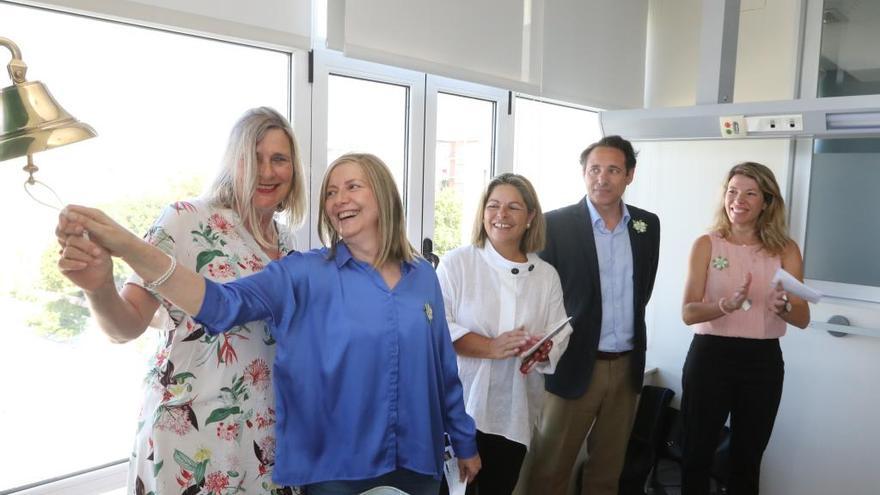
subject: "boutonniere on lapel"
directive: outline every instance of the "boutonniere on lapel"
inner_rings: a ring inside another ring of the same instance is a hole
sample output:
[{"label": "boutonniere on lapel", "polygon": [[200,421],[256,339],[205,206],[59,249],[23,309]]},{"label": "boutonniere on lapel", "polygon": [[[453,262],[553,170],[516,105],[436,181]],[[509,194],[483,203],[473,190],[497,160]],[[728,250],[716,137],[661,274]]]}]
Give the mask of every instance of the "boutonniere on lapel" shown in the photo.
[{"label": "boutonniere on lapel", "polygon": [[718,270],[722,270],[728,267],[729,263],[728,259],[722,256],[717,256],[711,260],[711,263],[714,268]]},{"label": "boutonniere on lapel", "polygon": [[643,220],[634,220],[632,223],[632,227],[634,231],[641,234],[646,232],[647,230],[647,223]]},{"label": "boutonniere on lapel", "polygon": [[432,308],[430,304],[426,302],[424,305],[424,311],[426,316],[429,323],[429,324],[432,323],[433,319],[433,312]]}]

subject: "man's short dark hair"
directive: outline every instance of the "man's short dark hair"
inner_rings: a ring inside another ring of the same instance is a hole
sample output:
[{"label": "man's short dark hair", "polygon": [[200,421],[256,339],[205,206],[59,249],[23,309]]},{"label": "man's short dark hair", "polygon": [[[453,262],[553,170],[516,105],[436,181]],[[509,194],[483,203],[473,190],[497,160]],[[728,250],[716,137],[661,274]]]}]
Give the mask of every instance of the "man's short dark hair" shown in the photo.
[{"label": "man's short dark hair", "polygon": [[583,169],[585,169],[588,158],[591,152],[598,147],[605,147],[617,149],[623,153],[625,157],[625,165],[628,172],[636,167],[636,158],[638,153],[634,150],[631,143],[627,140],[618,135],[611,135],[603,138],[587,147],[580,155],[580,163]]}]

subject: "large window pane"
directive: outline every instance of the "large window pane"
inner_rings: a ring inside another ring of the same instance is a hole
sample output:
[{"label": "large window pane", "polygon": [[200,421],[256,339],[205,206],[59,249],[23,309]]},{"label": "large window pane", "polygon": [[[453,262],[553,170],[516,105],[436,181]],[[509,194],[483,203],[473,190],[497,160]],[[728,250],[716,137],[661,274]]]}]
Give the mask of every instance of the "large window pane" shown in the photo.
[{"label": "large window pane", "polygon": [[328,161],[331,162],[344,153],[353,152],[362,152],[371,153],[382,159],[389,167],[406,206],[405,191],[408,109],[408,88],[404,86],[332,74],[328,77]]},{"label": "large window pane", "polygon": [[543,210],[548,211],[577,201],[586,194],[578,159],[581,152],[590,144],[602,138],[597,113],[560,105],[547,103],[525,98],[517,98],[516,117],[514,170],[528,178],[536,188]]},{"label": "large window pane", "polygon": [[469,243],[474,219],[480,196],[492,174],[494,139],[495,102],[443,93],[437,93],[437,119],[434,221],[434,251],[438,256],[460,245]]},{"label": "large window pane", "polygon": [[[249,107],[267,104],[287,114],[290,61],[289,54],[0,3],[0,32],[20,45],[31,80],[42,80],[69,112],[98,130],[97,138],[35,155],[41,169],[36,176],[54,188],[63,201],[99,206],[141,234],[168,202],[197,194],[216,172],[232,123]],[[89,316],[82,293],[56,272],[57,247],[53,232],[58,213],[34,202],[22,191],[24,158],[0,163],[0,203],[6,235],[0,251],[4,266],[0,284],[0,313],[4,317],[3,344],[0,348],[0,376],[4,376],[0,414],[0,491],[128,457],[132,448],[142,393],[141,386],[156,347],[156,332],[150,329],[139,340],[123,345],[110,344]],[[119,284],[128,274],[119,263],[115,276]]]},{"label": "large window pane", "polygon": [[[880,206],[876,190],[880,180],[880,139],[816,139],[811,167],[808,215],[804,255],[806,278],[843,284],[851,284],[880,288],[880,263],[875,262],[877,247],[880,243],[880,232],[877,228],[876,212]],[[879,294],[877,289],[865,293]]]},{"label": "large window pane", "polygon": [[872,94],[880,94],[880,59],[877,55],[876,48],[880,42],[880,3],[875,1],[858,1],[826,0],[824,4],[819,72],[818,96],[846,96]]}]

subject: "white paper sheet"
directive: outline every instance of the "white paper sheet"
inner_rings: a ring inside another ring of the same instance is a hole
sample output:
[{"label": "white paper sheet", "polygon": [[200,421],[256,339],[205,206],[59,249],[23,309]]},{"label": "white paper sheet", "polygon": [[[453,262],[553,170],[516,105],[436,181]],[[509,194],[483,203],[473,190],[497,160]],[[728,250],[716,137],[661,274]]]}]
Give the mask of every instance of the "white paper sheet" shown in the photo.
[{"label": "white paper sheet", "polygon": [[818,303],[823,296],[821,292],[805,285],[788,272],[780,267],[776,272],[771,282],[771,286],[781,282],[783,289],[788,292],[812,303]]},{"label": "white paper sheet", "polygon": [[445,435],[446,442],[444,454],[444,472],[449,490],[449,495],[465,495],[467,486],[466,482],[460,481],[460,473],[458,465],[458,460],[455,456],[448,435]]}]

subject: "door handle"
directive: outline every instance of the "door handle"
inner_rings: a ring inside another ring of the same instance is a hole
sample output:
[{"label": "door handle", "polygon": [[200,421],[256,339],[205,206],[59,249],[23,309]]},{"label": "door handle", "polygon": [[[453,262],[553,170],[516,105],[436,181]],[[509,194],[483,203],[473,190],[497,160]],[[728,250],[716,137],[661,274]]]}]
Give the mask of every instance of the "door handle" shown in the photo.
[{"label": "door handle", "polygon": [[436,269],[439,264],[440,260],[438,256],[433,252],[433,242],[431,238],[425,237],[422,242],[422,254],[425,259],[432,263],[435,269]]}]

